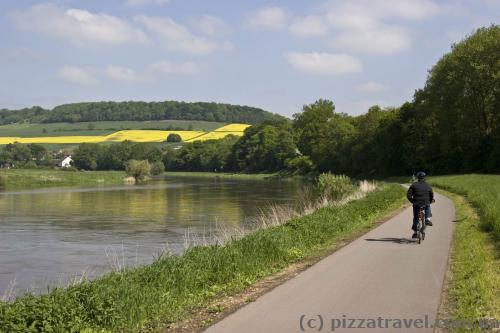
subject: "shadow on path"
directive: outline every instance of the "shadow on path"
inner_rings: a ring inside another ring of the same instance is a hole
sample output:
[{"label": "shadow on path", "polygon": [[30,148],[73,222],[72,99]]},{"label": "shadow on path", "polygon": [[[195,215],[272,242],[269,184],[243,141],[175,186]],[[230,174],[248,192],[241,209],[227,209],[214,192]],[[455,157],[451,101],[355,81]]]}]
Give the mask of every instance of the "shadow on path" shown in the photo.
[{"label": "shadow on path", "polygon": [[411,239],[405,238],[401,238],[387,237],[385,238],[381,238],[375,239],[369,238],[365,239],[366,241],[375,242],[390,242],[400,244],[411,244],[415,243],[415,241]]}]

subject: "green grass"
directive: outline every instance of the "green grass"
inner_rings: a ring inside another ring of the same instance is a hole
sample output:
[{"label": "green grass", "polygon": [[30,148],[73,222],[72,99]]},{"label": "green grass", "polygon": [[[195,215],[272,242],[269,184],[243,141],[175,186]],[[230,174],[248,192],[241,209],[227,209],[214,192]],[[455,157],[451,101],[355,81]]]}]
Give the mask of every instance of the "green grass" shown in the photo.
[{"label": "green grass", "polygon": [[463,319],[500,318],[500,236],[499,232],[500,216],[500,208],[498,204],[500,197],[500,176],[490,175],[463,175],[457,176],[431,177],[430,183],[435,186],[458,194],[445,193],[453,199],[456,206],[456,228],[454,238],[454,248],[452,256],[451,273],[451,279],[448,294],[448,303],[453,317]]},{"label": "green grass", "polygon": [[7,190],[17,190],[50,187],[88,186],[103,186],[108,185],[123,184],[124,172],[118,171],[67,171],[44,169],[11,169],[9,170],[0,170],[0,176],[2,180],[0,183],[0,188]]},{"label": "green grass", "polygon": [[116,331],[125,332],[159,328],[163,325],[186,318],[189,310],[204,305],[216,296],[233,294],[264,277],[277,272],[291,264],[318,255],[348,236],[369,228],[380,218],[400,206],[404,200],[404,191],[399,185],[384,185],[364,198],[341,207],[323,208],[310,215],[292,220],[283,225],[257,231],[241,239],[232,241],[224,246],[194,247],[181,256],[164,256],[150,265],[118,273],[112,273],[92,282],[87,282],[65,289],[57,289],[46,295],[38,296],[29,295],[19,298],[11,304],[0,304],[0,332],[80,332],[101,332]]},{"label": "green grass", "polygon": [[[113,121],[70,123],[54,123],[42,124],[20,123],[0,126],[0,137],[42,137],[65,136],[90,136],[107,135],[120,130],[127,129],[165,129],[170,126],[187,130],[191,124],[192,130],[207,131],[212,131],[227,124],[226,123],[199,121],[173,120],[161,120],[157,121]],[[91,123],[94,128],[91,130],[88,128]]]}]

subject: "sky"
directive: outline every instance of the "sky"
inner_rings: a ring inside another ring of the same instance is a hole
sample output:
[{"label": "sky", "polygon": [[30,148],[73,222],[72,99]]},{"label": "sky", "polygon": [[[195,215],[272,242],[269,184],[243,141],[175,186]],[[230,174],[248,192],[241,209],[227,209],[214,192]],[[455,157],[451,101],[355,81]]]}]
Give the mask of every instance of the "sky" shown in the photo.
[{"label": "sky", "polygon": [[210,101],[254,106],[287,116],[300,111],[303,106],[321,98],[333,100],[337,111],[355,115],[364,113],[371,105],[396,106],[411,100],[415,89],[423,88],[428,71],[442,55],[449,51],[452,43],[458,42],[478,28],[500,23],[500,0],[299,0],[251,1],[218,0],[56,0],[43,2],[31,0],[1,0],[0,8],[0,108],[19,108],[37,105],[48,108],[65,103],[108,100],[119,101],[141,100],[146,101],[180,100],[189,102]]}]

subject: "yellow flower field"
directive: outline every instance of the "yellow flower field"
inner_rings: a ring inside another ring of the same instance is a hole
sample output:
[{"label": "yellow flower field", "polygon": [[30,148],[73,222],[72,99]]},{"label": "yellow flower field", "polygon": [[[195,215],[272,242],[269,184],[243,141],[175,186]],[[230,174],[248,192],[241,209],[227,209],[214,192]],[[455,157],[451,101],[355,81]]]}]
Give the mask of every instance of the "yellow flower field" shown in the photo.
[{"label": "yellow flower field", "polygon": [[105,137],[107,142],[121,142],[127,140],[137,142],[161,142],[165,141],[169,134],[173,134],[174,133],[180,135],[183,141],[188,141],[194,138],[205,134],[207,132],[199,131],[172,131],[150,130],[122,130],[124,131],[119,131]]},{"label": "yellow flower field", "polygon": [[184,142],[202,141],[218,139],[221,139],[228,135],[242,136],[245,129],[251,125],[243,124],[229,124],[211,132],[195,131],[172,131],[150,130],[124,130],[116,132],[106,136],[72,136],[50,137],[34,137],[30,138],[12,137],[0,137],[0,144],[7,144],[16,142],[28,144],[28,143],[49,144],[70,144],[91,143],[122,142],[126,140],[137,142],[164,142],[170,133],[179,134]]},{"label": "yellow flower field", "polygon": [[222,132],[212,131],[214,132],[209,132],[199,137],[186,141],[189,142],[199,141],[216,140],[221,139],[229,135],[242,136],[244,132]]},{"label": "yellow flower field", "polygon": [[216,132],[244,132],[245,129],[251,126],[247,124],[241,124],[233,123],[235,124],[230,124],[219,128],[213,131]]}]

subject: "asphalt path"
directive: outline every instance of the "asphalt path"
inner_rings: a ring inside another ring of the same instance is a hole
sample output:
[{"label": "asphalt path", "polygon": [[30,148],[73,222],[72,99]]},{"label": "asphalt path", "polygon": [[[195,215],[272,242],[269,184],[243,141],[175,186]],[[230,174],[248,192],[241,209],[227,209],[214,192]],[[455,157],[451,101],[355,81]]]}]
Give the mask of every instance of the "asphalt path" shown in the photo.
[{"label": "asphalt path", "polygon": [[432,205],[434,226],[427,228],[426,238],[420,245],[411,239],[411,227],[412,214],[411,207],[316,264],[205,330],[210,333],[281,332],[432,332],[440,300],[452,237],[455,214],[454,205],[450,199],[436,194],[436,203]]}]

